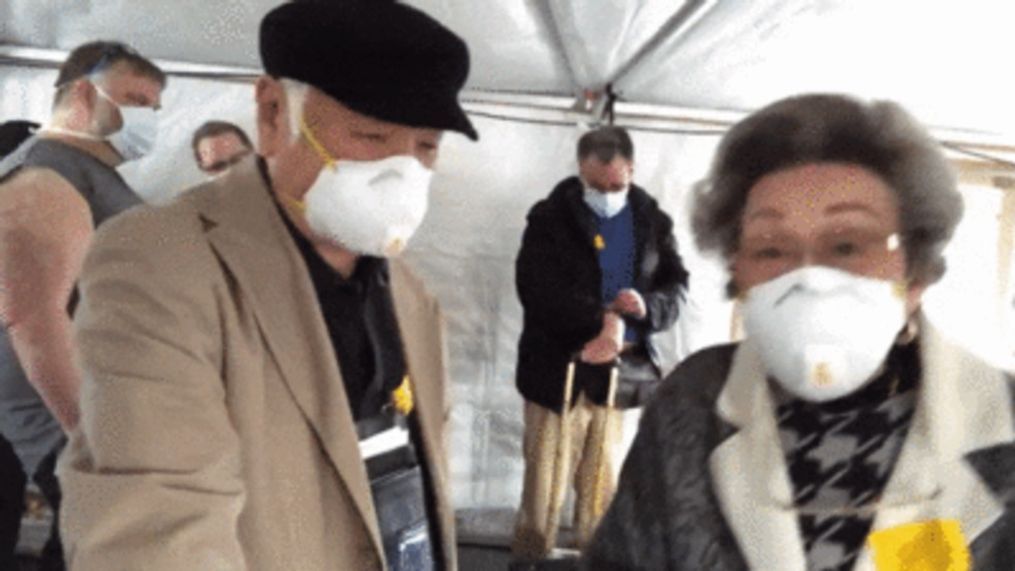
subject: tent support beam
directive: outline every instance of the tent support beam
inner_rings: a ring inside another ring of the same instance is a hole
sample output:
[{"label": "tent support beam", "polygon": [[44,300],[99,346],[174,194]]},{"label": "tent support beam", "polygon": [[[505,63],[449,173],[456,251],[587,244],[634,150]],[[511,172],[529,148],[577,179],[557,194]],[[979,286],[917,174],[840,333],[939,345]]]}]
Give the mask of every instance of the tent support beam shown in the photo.
[{"label": "tent support beam", "polygon": [[[690,108],[627,102],[618,102],[615,109],[618,122],[636,129],[638,125],[653,123],[657,125],[646,130],[667,131],[680,131],[688,128],[707,129],[714,135],[728,128],[747,115],[747,111],[728,111],[698,108]],[[574,100],[572,96],[557,94],[510,92],[497,92],[486,90],[464,90],[460,96],[467,109],[497,107],[502,118],[511,120],[513,112],[530,115],[552,115],[551,121],[567,124],[575,124]],[[1015,155],[1015,137],[1002,134],[939,127],[930,129],[932,135],[944,144],[959,152],[970,154],[998,153]],[[157,64],[171,76],[237,82],[252,82],[263,73],[259,69],[210,65],[161,60],[156,60]],[[70,53],[63,50],[42,49],[0,44],[0,66],[57,69]],[[1002,162],[1006,159],[986,155],[977,158]],[[597,118],[585,115],[585,122],[594,122]]]},{"label": "tent support beam", "polygon": [[609,83],[616,85],[643,61],[647,55],[653,51],[663,42],[674,36],[682,36],[689,32],[716,4],[718,0],[689,0],[646,42],[642,46],[625,64],[618,69]]},{"label": "tent support beam", "polygon": [[[186,77],[214,79],[230,81],[252,81],[262,74],[260,69],[229,66],[208,65],[156,59],[154,62],[169,75]],[[67,50],[44,49],[0,44],[0,65],[54,69],[58,69],[69,54]]]},{"label": "tent support beam", "polygon": [[570,82],[573,87],[575,94],[580,96],[582,87],[578,85],[571,56],[565,44],[558,24],[552,8],[548,4],[542,3],[537,3],[541,8],[542,14],[548,24],[548,28],[553,31],[553,38],[557,47],[562,55],[570,78]]}]

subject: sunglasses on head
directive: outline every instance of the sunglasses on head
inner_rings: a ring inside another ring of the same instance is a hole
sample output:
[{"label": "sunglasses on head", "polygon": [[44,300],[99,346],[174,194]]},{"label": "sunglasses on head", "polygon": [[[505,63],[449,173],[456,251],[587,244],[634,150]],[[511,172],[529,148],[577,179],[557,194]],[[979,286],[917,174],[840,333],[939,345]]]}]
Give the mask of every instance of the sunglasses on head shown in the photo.
[{"label": "sunglasses on head", "polygon": [[57,83],[55,87],[60,88],[77,80],[82,78],[86,78],[100,74],[116,62],[127,57],[133,57],[137,58],[141,57],[139,53],[131,47],[122,44],[112,43],[104,46],[97,61],[91,66],[83,71],[79,75],[66,79],[61,83]]}]

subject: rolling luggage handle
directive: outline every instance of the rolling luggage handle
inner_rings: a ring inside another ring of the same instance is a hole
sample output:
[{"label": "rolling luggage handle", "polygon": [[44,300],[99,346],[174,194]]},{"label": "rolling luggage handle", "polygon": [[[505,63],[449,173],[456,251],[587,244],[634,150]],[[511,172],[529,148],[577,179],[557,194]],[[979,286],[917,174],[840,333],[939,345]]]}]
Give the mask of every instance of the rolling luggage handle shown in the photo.
[{"label": "rolling luggage handle", "polygon": [[[569,459],[571,445],[569,420],[577,357],[569,361],[567,368],[564,389],[564,398],[559,418],[558,438],[554,458],[550,503],[547,515],[546,530],[557,530],[562,505],[561,496],[566,484],[563,480],[564,471]],[[610,372],[607,401],[604,409],[596,413],[593,423],[597,425],[595,433],[600,436],[599,441],[595,447],[596,459],[596,466],[592,508],[594,517],[598,520],[603,514],[602,484],[606,469],[605,460],[611,416],[609,413],[615,405],[619,371],[619,361],[614,359]],[[551,536],[556,537],[555,533],[551,531]]]},{"label": "rolling luggage handle", "polygon": [[596,447],[596,472],[593,495],[593,502],[592,506],[593,516],[597,521],[602,517],[604,510],[603,502],[602,485],[607,467],[605,460],[606,456],[606,448],[609,444],[610,425],[616,397],[619,373],[619,364],[616,360],[611,368],[606,405],[604,409],[597,412],[594,421],[601,426],[595,434],[601,438]]},{"label": "rolling luggage handle", "polygon": [[549,509],[547,511],[547,520],[545,528],[549,537],[554,539],[548,547],[551,551],[555,547],[556,531],[558,526],[560,513],[562,506],[561,496],[564,486],[562,480],[565,467],[570,451],[569,427],[568,420],[575,373],[575,360],[571,359],[567,366],[562,407],[560,412],[558,434],[553,464]]}]

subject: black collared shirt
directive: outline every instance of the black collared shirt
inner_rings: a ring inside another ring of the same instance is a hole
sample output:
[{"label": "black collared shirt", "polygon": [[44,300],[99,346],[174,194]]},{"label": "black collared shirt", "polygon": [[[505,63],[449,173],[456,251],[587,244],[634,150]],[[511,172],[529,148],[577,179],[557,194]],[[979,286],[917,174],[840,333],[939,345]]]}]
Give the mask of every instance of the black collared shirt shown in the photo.
[{"label": "black collared shirt", "polygon": [[[347,280],[325,262],[312,245],[292,223],[275,198],[263,158],[258,160],[261,173],[290,235],[295,242],[307,266],[339,365],[354,421],[376,418],[390,401],[391,392],[401,384],[407,373],[407,369],[390,286],[390,276],[387,261],[381,258],[361,256],[352,275]],[[423,494],[435,569],[444,569],[444,559],[432,477],[425,463],[419,472],[423,485]],[[424,450],[418,416],[414,410],[407,418],[411,441],[409,466],[417,463],[415,450]],[[390,522],[382,521],[382,509],[378,514],[380,529],[388,529]],[[406,463],[394,463],[390,468],[407,468]],[[376,493],[375,482],[371,482],[372,493]]]},{"label": "black collared shirt", "polygon": [[325,262],[312,245],[295,227],[276,202],[288,230],[306,263],[339,364],[353,417],[357,421],[377,415],[390,400],[390,393],[399,386],[406,373],[406,366],[391,294],[387,261],[381,258],[360,256],[353,274],[347,280]]}]

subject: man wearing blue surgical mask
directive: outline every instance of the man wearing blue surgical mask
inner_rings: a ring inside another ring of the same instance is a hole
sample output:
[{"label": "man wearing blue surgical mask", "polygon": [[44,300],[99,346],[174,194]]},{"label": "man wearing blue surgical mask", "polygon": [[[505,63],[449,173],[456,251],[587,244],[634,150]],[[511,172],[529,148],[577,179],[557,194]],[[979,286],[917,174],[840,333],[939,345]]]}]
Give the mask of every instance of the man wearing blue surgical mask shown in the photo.
[{"label": "man wearing blue surgical mask", "polygon": [[[0,431],[13,445],[27,477],[33,477],[55,509],[60,499],[52,467],[68,432],[77,424],[80,377],[73,360],[75,346],[71,334],[71,316],[75,303],[75,284],[95,227],[141,201],[116,172],[116,166],[150,151],[156,127],[154,117],[166,79],[162,71],[130,48],[117,42],[93,42],[76,48],[60,68],[51,121],[0,161],[0,251]],[[53,533],[44,555],[56,566],[62,565],[58,538]]]},{"label": "man wearing blue surgical mask", "polygon": [[[524,484],[512,551],[520,559],[541,559],[556,546],[556,526],[566,486],[574,475],[577,546],[587,543],[613,492],[613,458],[621,436],[619,408],[642,407],[660,380],[659,354],[652,335],[673,326],[678,314],[678,300],[686,288],[688,275],[677,252],[672,220],[646,191],[633,183],[634,146],[625,129],[609,125],[583,134],[577,145],[578,175],[562,180],[546,198],[531,208],[516,265],[516,283],[525,318],[519,346],[516,384],[525,401]],[[573,461],[560,451],[573,449]],[[611,382],[614,365],[618,374]]]},{"label": "man wearing blue surgical mask", "polygon": [[463,40],[422,12],[397,2],[287,2],[268,12],[260,26],[260,50],[266,73],[255,84],[257,152],[169,205],[134,210],[100,233],[82,273],[80,307],[76,321],[84,379],[83,417],[59,468],[66,499],[62,530],[76,568],[85,569],[454,571],[457,560],[444,438],[448,410],[441,317],[436,301],[396,256],[403,251],[427,210],[430,179],[445,131],[478,136],[456,98],[468,75],[468,52]]}]

